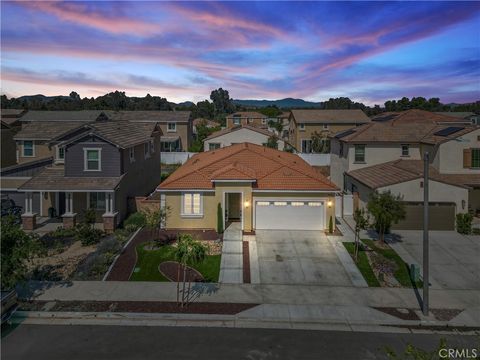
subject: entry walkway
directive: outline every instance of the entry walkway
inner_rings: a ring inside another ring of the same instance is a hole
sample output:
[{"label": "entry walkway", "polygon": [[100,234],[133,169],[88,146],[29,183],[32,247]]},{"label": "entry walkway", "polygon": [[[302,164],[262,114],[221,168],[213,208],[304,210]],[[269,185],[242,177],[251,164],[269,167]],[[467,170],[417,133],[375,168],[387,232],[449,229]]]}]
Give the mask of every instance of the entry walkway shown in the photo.
[{"label": "entry walkway", "polygon": [[242,237],[241,223],[235,222],[230,224],[224,233],[223,241],[222,254],[220,269],[219,283],[238,284],[243,283],[243,260]]}]

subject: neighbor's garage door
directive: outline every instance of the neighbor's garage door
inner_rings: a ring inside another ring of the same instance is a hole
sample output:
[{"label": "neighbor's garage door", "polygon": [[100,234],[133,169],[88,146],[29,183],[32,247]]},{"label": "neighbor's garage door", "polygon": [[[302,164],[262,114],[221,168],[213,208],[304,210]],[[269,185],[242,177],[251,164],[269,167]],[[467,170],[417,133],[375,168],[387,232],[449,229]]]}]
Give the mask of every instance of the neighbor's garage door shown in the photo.
[{"label": "neighbor's garage door", "polygon": [[[429,230],[455,230],[455,204],[449,203],[430,203],[429,210]],[[406,218],[397,224],[392,225],[392,229],[405,230],[423,230],[423,203],[405,203],[406,214]]]},{"label": "neighbor's garage door", "polygon": [[255,227],[257,230],[266,229],[289,230],[324,230],[325,212],[325,206],[323,201],[311,201],[285,200],[265,201],[255,201]]}]

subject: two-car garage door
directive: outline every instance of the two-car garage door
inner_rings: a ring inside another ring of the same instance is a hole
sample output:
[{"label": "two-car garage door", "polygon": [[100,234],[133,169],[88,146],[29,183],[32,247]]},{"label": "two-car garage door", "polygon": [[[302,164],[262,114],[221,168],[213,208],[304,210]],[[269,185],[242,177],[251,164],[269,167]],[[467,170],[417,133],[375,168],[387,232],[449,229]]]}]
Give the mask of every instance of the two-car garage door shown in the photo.
[{"label": "two-car garage door", "polygon": [[[430,203],[429,208],[429,230],[455,230],[455,204],[451,203]],[[397,230],[423,230],[423,203],[419,202],[405,202],[406,218],[397,224],[392,224],[392,229]]]},{"label": "two-car garage door", "polygon": [[257,200],[255,203],[255,228],[258,230],[266,229],[289,230],[325,230],[325,205],[324,201],[312,200],[307,201],[293,200],[286,200],[280,199],[278,200]]}]

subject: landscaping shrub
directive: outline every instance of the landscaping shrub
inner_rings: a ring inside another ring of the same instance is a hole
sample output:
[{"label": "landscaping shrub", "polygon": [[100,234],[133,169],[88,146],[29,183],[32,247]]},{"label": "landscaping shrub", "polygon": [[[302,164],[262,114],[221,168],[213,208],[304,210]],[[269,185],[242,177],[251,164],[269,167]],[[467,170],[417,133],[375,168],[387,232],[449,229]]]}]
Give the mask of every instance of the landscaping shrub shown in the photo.
[{"label": "landscaping shrub", "polygon": [[221,234],[224,232],[223,225],[223,213],[222,208],[220,203],[218,203],[217,210],[217,231],[220,235]]},{"label": "landscaping shrub", "polygon": [[74,237],[76,232],[76,229],[74,228],[70,228],[66,229],[60,226],[55,229],[55,230],[48,233],[47,236],[51,238],[59,238]]},{"label": "landscaping shrub", "polygon": [[116,239],[120,244],[124,244],[127,240],[130,234],[130,233],[128,230],[124,229],[117,229],[114,234],[114,235]]},{"label": "landscaping shrub", "polygon": [[77,227],[77,229],[75,237],[77,241],[81,241],[82,245],[85,246],[94,244],[98,243],[101,238],[104,234],[102,230],[97,229],[85,224],[82,224]]},{"label": "landscaping shrub", "polygon": [[96,213],[94,209],[88,209],[84,211],[83,216],[83,222],[86,224],[92,225],[95,224],[96,220]]},{"label": "landscaping shrub", "polygon": [[146,217],[144,213],[140,212],[135,212],[130,215],[124,222],[124,228],[131,232],[132,232],[146,225]]},{"label": "landscaping shrub", "polygon": [[112,253],[114,254],[120,251],[122,247],[119,241],[113,236],[109,236],[101,241],[97,247],[97,252],[100,253]]},{"label": "landscaping shrub", "polygon": [[467,235],[472,233],[472,227],[473,215],[469,213],[465,213],[465,214],[460,213],[456,215],[456,228],[458,233]]}]

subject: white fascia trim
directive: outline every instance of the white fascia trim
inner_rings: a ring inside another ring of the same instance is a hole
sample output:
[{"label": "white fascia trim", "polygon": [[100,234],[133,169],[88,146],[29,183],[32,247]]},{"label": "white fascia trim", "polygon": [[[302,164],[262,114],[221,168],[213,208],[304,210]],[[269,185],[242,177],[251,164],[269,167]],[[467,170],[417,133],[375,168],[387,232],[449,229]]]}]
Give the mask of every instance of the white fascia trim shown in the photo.
[{"label": "white fascia trim", "polygon": [[301,193],[339,193],[342,191],[336,190],[252,190],[253,193]]},{"label": "white fascia trim", "polygon": [[253,183],[257,181],[255,180],[211,180],[212,184],[214,182],[231,182],[248,183]]},{"label": "white fascia trim", "polygon": [[215,192],[215,189],[156,189],[157,192]]}]

